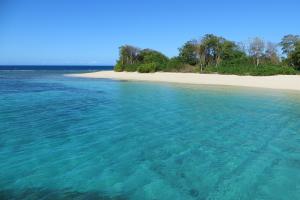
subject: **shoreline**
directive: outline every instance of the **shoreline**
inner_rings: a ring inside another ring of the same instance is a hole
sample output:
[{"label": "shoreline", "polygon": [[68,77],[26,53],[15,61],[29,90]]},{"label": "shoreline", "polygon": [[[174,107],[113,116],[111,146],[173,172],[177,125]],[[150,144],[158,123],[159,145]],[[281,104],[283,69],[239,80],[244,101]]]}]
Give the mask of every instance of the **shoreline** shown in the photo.
[{"label": "shoreline", "polygon": [[289,90],[300,91],[300,75],[286,75],[264,76],[245,76],[231,75],[209,74],[188,73],[166,72],[145,73],[131,72],[125,72],[103,71],[96,72],[77,74],[68,74],[64,76],[83,78],[108,79],[120,80],[137,81],[159,82],[176,83],[188,84],[205,85],[235,86],[242,87],[263,88],[268,89]]}]

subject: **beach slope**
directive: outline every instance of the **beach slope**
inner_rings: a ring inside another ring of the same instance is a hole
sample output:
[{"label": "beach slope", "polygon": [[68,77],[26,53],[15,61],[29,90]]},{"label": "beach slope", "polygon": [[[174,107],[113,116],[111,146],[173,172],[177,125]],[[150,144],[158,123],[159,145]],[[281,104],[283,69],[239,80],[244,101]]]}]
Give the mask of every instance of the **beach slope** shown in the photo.
[{"label": "beach slope", "polygon": [[71,74],[66,76],[86,78],[93,78],[110,79],[121,80],[144,81],[159,82],[178,83],[191,84],[212,85],[237,86],[263,88],[275,89],[294,90],[300,91],[300,75],[287,75],[265,76],[245,76],[229,75],[209,74],[187,73],[175,73],[163,72],[149,73],[127,72],[101,71],[97,72],[77,74]]}]

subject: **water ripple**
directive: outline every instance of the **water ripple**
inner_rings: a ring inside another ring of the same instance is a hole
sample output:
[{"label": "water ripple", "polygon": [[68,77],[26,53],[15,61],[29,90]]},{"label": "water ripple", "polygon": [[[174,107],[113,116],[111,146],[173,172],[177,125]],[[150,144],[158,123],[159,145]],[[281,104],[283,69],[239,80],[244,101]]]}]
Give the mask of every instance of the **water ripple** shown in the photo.
[{"label": "water ripple", "polygon": [[249,90],[203,86],[185,86],[166,84],[159,84],[68,78],[56,73],[39,72],[7,73],[0,75],[0,199],[130,199],[134,200],[147,199],[181,200],[208,199],[299,199],[300,165],[300,94],[279,91]]}]

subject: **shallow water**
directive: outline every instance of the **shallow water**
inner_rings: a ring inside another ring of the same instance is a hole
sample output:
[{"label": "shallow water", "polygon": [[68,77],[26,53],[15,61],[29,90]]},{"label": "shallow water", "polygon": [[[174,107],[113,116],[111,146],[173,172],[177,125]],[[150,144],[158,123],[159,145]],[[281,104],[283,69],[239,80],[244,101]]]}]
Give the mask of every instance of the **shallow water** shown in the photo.
[{"label": "shallow water", "polygon": [[300,199],[300,94],[296,92],[227,87],[180,85],[72,78],[63,76],[64,72],[32,71],[0,71],[0,199],[126,199],[139,200],[144,199],[159,200],[226,199]]}]

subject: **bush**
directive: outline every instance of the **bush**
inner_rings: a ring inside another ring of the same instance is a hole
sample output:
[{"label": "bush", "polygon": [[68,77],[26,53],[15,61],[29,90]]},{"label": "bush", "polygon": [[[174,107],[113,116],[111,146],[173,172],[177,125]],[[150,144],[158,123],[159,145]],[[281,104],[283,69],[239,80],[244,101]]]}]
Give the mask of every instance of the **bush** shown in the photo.
[{"label": "bush", "polygon": [[169,60],[165,55],[157,51],[149,49],[145,49],[141,51],[139,56],[140,58],[140,62],[141,64],[145,64],[150,63],[148,64],[155,63],[157,72],[158,71],[163,71],[166,67],[167,64]]},{"label": "bush", "polygon": [[292,51],[288,57],[288,62],[289,62],[292,67],[293,65],[295,69],[300,70],[300,40],[296,46],[295,50],[293,52]]},{"label": "bush", "polygon": [[296,70],[291,67],[273,66],[267,65],[265,66],[260,66],[258,67],[250,73],[250,75],[257,76],[262,76],[279,75],[279,74],[286,75],[292,75],[296,74]]},{"label": "bush", "polygon": [[137,71],[138,66],[139,66],[138,64],[124,65],[123,65],[119,63],[117,63],[114,68],[114,71],[119,72],[125,71],[128,72],[133,72]]},{"label": "bush", "polygon": [[114,71],[118,72],[122,72],[123,70],[123,66],[119,63],[117,63],[114,68]]},{"label": "bush", "polygon": [[185,65],[181,60],[179,57],[174,57],[172,58],[171,58],[167,64],[165,69],[163,70],[165,71],[172,72],[177,71]]},{"label": "bush", "polygon": [[285,75],[289,75],[296,74],[296,71],[291,67],[280,66],[274,65],[263,65],[256,67],[257,66],[245,65],[246,66],[232,65],[231,66],[225,65],[226,66],[220,65],[222,66],[216,67],[212,66],[205,68],[204,73],[211,73],[228,74],[243,75],[262,76],[278,75],[280,74]]},{"label": "bush", "polygon": [[129,72],[133,72],[137,71],[137,69],[139,65],[137,64],[132,64],[128,65],[125,65],[124,67],[124,71]]},{"label": "bush", "polygon": [[152,72],[152,73],[156,71],[157,69],[157,64],[155,63],[148,63],[144,64],[141,64],[137,69],[138,72],[143,73],[148,73]]}]

